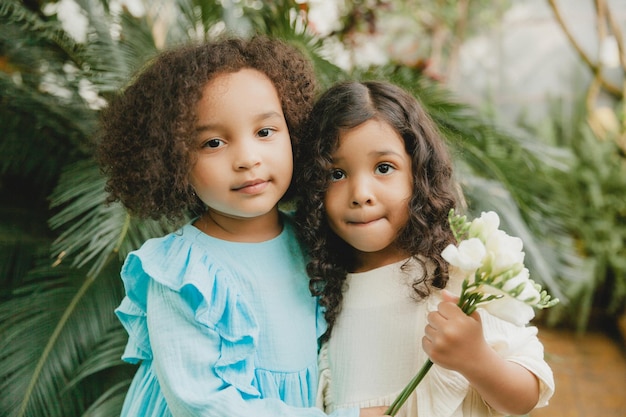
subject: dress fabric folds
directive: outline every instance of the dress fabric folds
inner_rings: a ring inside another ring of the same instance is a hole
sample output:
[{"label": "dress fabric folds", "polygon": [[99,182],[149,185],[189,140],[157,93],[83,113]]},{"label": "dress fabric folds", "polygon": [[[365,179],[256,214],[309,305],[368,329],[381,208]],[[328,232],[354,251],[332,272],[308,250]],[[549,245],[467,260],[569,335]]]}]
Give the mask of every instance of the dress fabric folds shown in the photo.
[{"label": "dress fabric folds", "polygon": [[[147,417],[192,416],[289,416],[318,417],[326,415],[314,407],[318,378],[317,358],[318,338],[327,328],[316,299],[310,295],[303,253],[296,239],[291,218],[282,214],[284,229],[276,238],[260,243],[239,243],[212,238],[190,224],[164,237],[148,240],[140,249],[129,254],[121,272],[127,295],[115,311],[130,336],[122,359],[128,362],[140,364],[126,397],[122,415]],[[334,415],[357,416],[359,411],[352,409]]]},{"label": "dress fabric folds", "polygon": [[[317,402],[318,406],[330,412],[346,407],[389,406],[428,359],[421,346],[428,312],[436,310],[441,298],[439,291],[435,291],[426,300],[417,300],[411,286],[414,278],[423,276],[423,267],[413,258],[365,272],[348,274],[342,308],[329,340],[322,348],[320,354],[320,385]],[[483,401],[460,373],[434,365],[398,413],[396,417],[474,417],[501,416]],[[502,357],[526,367],[538,376],[540,383],[540,397],[538,406],[545,406],[554,391],[553,374],[543,356],[543,347],[537,338],[537,328],[517,326],[499,319],[479,308],[485,339]],[[447,289],[459,295],[461,281],[452,275]]]}]

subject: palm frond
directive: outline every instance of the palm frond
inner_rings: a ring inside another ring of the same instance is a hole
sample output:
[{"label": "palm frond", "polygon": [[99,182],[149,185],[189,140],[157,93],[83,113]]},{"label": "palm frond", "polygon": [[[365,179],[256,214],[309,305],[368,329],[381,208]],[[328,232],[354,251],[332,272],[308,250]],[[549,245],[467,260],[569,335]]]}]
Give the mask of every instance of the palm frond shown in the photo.
[{"label": "palm frond", "polygon": [[89,276],[97,276],[111,255],[124,256],[131,250],[135,249],[144,241],[151,237],[162,236],[176,227],[168,223],[149,220],[132,219],[120,204],[105,204],[107,195],[104,189],[105,179],[101,174],[98,167],[90,159],[73,164],[63,173],[55,190],[51,196],[51,207],[60,209],[50,220],[50,226],[55,230],[61,231],[52,248],[59,264],[69,258],[72,267],[81,267],[90,264]]},{"label": "palm frond", "polygon": [[90,406],[82,415],[82,417],[119,417],[125,397],[131,382],[130,378],[127,380],[121,381],[108,389],[96,400]]},{"label": "palm frond", "polygon": [[64,391],[68,391],[78,384],[92,376],[120,365],[121,363],[121,352],[123,352],[128,340],[128,335],[121,325],[116,323],[114,327],[102,335],[102,340],[85,360],[79,366],[75,368],[73,377],[67,384]]},{"label": "palm frond", "polygon": [[295,46],[313,63],[319,83],[323,88],[327,88],[335,82],[348,78],[348,73],[325,58],[323,51],[323,41],[309,30],[306,15],[303,11],[303,4],[290,0],[282,0],[262,3],[260,10],[256,9],[248,9],[245,15],[251,22],[252,30],[256,33],[261,33],[273,36],[284,40]]},{"label": "palm frond", "polygon": [[14,39],[23,44],[24,40],[35,39],[41,42],[52,44],[63,51],[69,57],[74,58],[75,63],[81,60],[76,58],[82,46],[73,40],[65,31],[57,20],[43,20],[40,15],[25,7],[22,2],[15,0],[2,0],[0,3],[0,22],[8,28],[15,27],[19,27],[19,34],[28,36],[26,38],[20,37]]},{"label": "palm frond", "polygon": [[74,160],[88,152],[85,145],[86,139],[94,130],[95,119],[92,111],[80,94],[80,79],[76,77],[71,68],[77,69],[80,64],[82,47],[67,36],[56,21],[45,21],[36,13],[27,9],[18,2],[7,1],[0,4],[0,42],[3,52],[3,65],[0,74],[0,122],[3,127],[4,138],[0,145],[0,171],[35,179],[38,183],[47,185],[55,181],[63,163]]},{"label": "palm frond", "polygon": [[[122,25],[128,13],[124,13],[120,16],[112,14],[107,7],[108,2],[81,0],[76,2],[81,5],[88,22],[88,39],[80,53],[80,73],[76,76],[89,80],[98,94],[105,96],[116,91],[127,82],[133,67],[133,61],[126,52],[126,46],[116,35],[115,27]],[[138,41],[143,38],[135,37],[141,32],[138,28],[136,33],[132,33],[132,38]],[[143,49],[148,53],[155,47]],[[122,30],[119,36],[123,36]]]},{"label": "palm frond", "polygon": [[[188,39],[209,39],[218,32],[221,25],[229,23],[223,21],[225,10],[224,6],[219,2],[213,2],[198,0],[177,0],[175,3],[179,16],[175,24],[171,26],[168,32],[168,44],[172,45]],[[232,31],[234,29],[228,28]]]},{"label": "palm frond", "polygon": [[[74,387],[66,389],[69,375],[73,375],[93,350],[102,349],[103,341],[110,337],[110,329],[120,325],[112,312],[122,298],[122,287],[118,274],[119,262],[114,264],[108,274],[104,274],[97,280],[85,279],[85,271],[76,269],[51,268],[48,259],[43,259],[14,293],[11,299],[0,304],[0,331],[3,335],[0,345],[0,359],[1,367],[0,388],[3,393],[0,399],[0,414],[11,417],[29,415],[66,416],[77,415],[102,389],[96,386],[113,382],[93,380],[81,384],[79,390]],[[122,355],[119,344],[108,344],[110,350],[109,357]],[[109,362],[110,366],[123,366],[119,359],[117,363]]]},{"label": "palm frond", "polygon": [[56,180],[63,163],[78,159],[86,151],[83,145],[87,136],[94,128],[94,119],[81,101],[77,106],[69,103],[65,106],[60,105],[59,98],[44,94],[37,90],[24,85],[18,86],[0,72],[0,103],[0,122],[3,126],[4,139],[0,144],[0,171],[24,175],[32,175],[41,185]]}]

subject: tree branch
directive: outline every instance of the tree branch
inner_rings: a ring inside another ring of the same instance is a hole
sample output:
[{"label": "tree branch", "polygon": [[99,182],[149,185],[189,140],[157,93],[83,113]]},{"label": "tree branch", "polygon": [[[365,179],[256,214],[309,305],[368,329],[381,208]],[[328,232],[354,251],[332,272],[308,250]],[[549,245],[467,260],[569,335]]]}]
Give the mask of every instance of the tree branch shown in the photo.
[{"label": "tree branch", "polygon": [[591,60],[573,36],[563,19],[558,6],[555,0],[547,0],[554,14],[558,24],[559,24],[570,43],[574,48],[580,57],[591,70],[593,74],[598,76],[602,87],[609,93],[619,99],[623,98],[622,90],[618,87],[608,82],[601,74],[601,68]]}]

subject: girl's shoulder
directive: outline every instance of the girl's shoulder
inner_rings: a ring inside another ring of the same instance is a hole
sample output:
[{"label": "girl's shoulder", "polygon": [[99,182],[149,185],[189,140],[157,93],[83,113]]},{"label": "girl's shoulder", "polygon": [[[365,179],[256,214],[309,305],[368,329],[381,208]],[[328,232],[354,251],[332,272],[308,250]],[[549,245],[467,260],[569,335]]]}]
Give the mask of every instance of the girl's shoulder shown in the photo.
[{"label": "girl's shoulder", "polygon": [[[202,232],[189,224],[176,231],[163,237],[150,239],[144,243],[142,247],[128,255],[121,270],[121,275],[127,295],[115,312],[131,336],[123,359],[131,362],[152,357],[146,319],[149,287],[153,283],[157,283],[171,290],[180,296],[181,303],[186,304],[199,325],[216,331],[229,340],[253,340],[258,328],[253,312],[229,277],[227,270],[214,261],[209,250],[195,240],[195,235]],[[232,325],[233,320],[237,321],[237,326]]]},{"label": "girl's shoulder", "polygon": [[215,259],[211,255],[210,248],[206,247],[206,242],[200,244],[198,239],[203,233],[189,223],[181,228],[162,237],[148,239],[139,249],[129,253],[122,268],[122,278],[141,272],[145,273],[160,283],[173,289],[178,289],[193,277],[189,275],[190,270],[199,269],[200,264],[211,272],[216,268]]},{"label": "girl's shoulder", "polygon": [[202,233],[191,224],[187,224],[178,230],[162,237],[149,239],[139,249],[128,254],[121,271],[121,276],[125,286],[127,297],[141,309],[145,311],[148,287],[152,281],[164,286],[181,295],[194,311],[202,310],[202,321],[211,327],[216,326],[226,309],[245,309],[249,308],[237,297],[239,290],[235,286],[235,280],[231,279],[229,270],[221,265],[210,244],[202,240]]}]

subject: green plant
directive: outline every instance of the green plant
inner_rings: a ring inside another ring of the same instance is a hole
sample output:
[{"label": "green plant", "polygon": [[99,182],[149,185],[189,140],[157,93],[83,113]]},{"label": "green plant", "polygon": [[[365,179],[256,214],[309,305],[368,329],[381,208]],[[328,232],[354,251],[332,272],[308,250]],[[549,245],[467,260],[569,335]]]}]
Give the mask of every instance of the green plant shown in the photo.
[{"label": "green plant", "polygon": [[600,319],[615,319],[626,310],[626,201],[623,197],[626,193],[626,156],[616,142],[616,135],[608,131],[605,137],[600,137],[592,130],[584,97],[578,97],[570,107],[560,100],[552,100],[550,115],[542,127],[532,126],[521,123],[524,128],[540,137],[547,143],[556,145],[570,151],[574,159],[570,175],[559,177],[558,193],[551,196],[555,202],[563,207],[563,217],[568,234],[574,239],[577,252],[582,260],[583,268],[591,277],[581,295],[580,308],[569,320],[580,330],[584,330],[594,313]]},{"label": "green plant", "polygon": [[[160,3],[146,2],[146,13],[136,17],[127,10],[113,11],[108,1],[78,1],[89,24],[86,43],[76,42],[63,28],[56,16],[40,12],[46,4],[0,0],[0,124],[4,133],[0,139],[0,243],[1,255],[0,330],[0,416],[117,416],[134,369],[120,360],[127,336],[113,314],[123,295],[119,271],[124,256],[150,237],[164,234],[176,225],[131,218],[119,204],[105,205],[104,181],[92,159],[92,142],[102,102],[126,85],[132,74],[160,49],[193,39],[207,39],[223,30],[241,33],[260,32],[282,37],[304,51],[315,64],[322,86],[347,77],[384,77],[404,86],[422,99],[453,147],[459,175],[472,211],[496,209],[511,233],[524,238],[526,248],[534,248],[528,263],[542,283],[559,299],[571,280],[562,259],[542,256],[546,249],[559,253],[550,237],[565,235],[550,202],[541,198],[551,191],[551,177],[566,171],[567,163],[560,155],[550,155],[527,137],[504,131],[485,120],[469,107],[456,102],[446,90],[414,68],[393,65],[348,73],[321,57],[321,40],[305,31],[294,16],[302,12],[300,5],[290,0],[267,2],[241,2],[224,9],[220,1],[180,0],[159,8]],[[531,186],[523,179],[541,173]],[[561,252],[572,253],[567,242]]]}]

